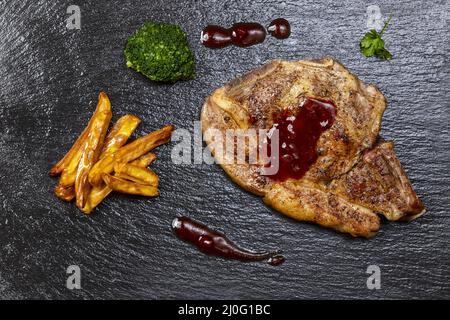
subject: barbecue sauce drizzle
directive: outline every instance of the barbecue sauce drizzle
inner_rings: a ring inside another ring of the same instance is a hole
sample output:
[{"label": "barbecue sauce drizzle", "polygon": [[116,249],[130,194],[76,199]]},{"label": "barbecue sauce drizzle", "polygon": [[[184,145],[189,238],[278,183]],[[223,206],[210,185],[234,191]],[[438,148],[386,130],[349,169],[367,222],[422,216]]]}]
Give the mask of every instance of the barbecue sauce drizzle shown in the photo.
[{"label": "barbecue sauce drizzle", "polygon": [[276,266],[282,264],[285,260],[280,251],[272,252],[254,252],[243,249],[240,248],[233,243],[222,233],[215,231],[200,223],[187,217],[176,217],[172,223],[172,229],[178,238],[196,246],[199,251],[207,255],[217,256],[229,259],[238,260],[244,262],[266,261],[271,265]]},{"label": "barbecue sauce drizzle", "polygon": [[307,98],[298,111],[294,113],[288,110],[284,110],[273,115],[274,123],[272,129],[278,129],[279,149],[278,155],[271,151],[271,135],[267,136],[267,151],[272,160],[267,166],[277,162],[274,157],[278,158],[279,169],[276,174],[267,176],[276,181],[284,181],[289,178],[300,179],[316,161],[318,157],[316,149],[318,141],[322,133],[328,129],[333,125],[336,114],[336,107],[332,102],[318,99]]}]

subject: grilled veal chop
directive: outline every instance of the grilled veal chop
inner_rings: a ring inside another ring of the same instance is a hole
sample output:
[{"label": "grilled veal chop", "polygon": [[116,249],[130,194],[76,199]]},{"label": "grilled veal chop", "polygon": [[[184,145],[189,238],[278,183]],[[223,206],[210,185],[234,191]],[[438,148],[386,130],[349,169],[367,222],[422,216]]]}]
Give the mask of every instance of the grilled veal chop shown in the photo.
[{"label": "grilled veal chop", "polygon": [[[259,129],[282,128],[281,118],[289,120],[284,138],[293,149],[300,147],[304,150],[289,154],[281,153],[280,174],[272,176],[262,174],[261,168],[265,164],[245,162],[241,165],[228,160],[229,154],[214,154],[216,159],[235,182],[246,190],[263,197],[264,202],[282,213],[298,220],[312,222],[356,236],[371,237],[378,231],[380,224],[379,213],[391,220],[410,220],[422,214],[426,210],[415,193],[394,152],[392,142],[383,141],[379,136],[382,115],[386,106],[385,98],[375,86],[364,84],[341,64],[333,59],[327,58],[321,60],[292,62],[276,60],[256,69],[216,90],[205,102],[201,116],[203,133],[212,127],[224,133],[228,129]],[[204,135],[205,142],[209,145],[214,141],[209,135]],[[319,119],[316,126],[311,125],[314,119]],[[300,131],[296,136],[292,125]],[[313,117],[309,119],[300,119],[307,116]],[[285,142],[281,148],[287,147]]]}]

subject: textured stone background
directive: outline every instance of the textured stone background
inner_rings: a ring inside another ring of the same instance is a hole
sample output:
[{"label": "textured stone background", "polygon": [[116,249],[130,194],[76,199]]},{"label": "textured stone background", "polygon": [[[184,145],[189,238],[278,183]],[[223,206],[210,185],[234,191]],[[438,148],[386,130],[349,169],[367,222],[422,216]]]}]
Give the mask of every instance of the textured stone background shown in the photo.
[{"label": "textured stone background", "polygon": [[[0,298],[314,298],[450,298],[450,182],[449,6],[449,1],[375,1],[385,16],[395,15],[384,39],[395,58],[389,62],[367,59],[359,54],[358,42],[366,30],[366,8],[372,1],[228,1],[224,0],[200,1],[77,1],[18,1],[0,0]],[[238,189],[218,166],[176,166],[169,161],[171,145],[156,150],[160,158],[154,166],[161,178],[161,198],[147,200],[113,194],[90,218],[82,215],[73,205],[59,201],[51,194],[56,181],[46,174],[50,166],[64,154],[85,125],[94,108],[99,90],[104,90],[110,95],[116,119],[129,111],[143,118],[139,135],[169,123],[190,130],[198,117],[202,102],[211,91],[233,77],[274,58],[293,59],[316,58],[327,55],[334,56],[365,81],[376,83],[386,95],[389,105],[383,119],[383,137],[395,140],[397,153],[428,210],[427,214],[412,223],[385,223],[377,237],[370,240],[355,239],[309,224],[295,222],[264,206],[258,198]],[[172,85],[155,85],[124,67],[122,51],[126,37],[148,18],[179,23],[188,32],[198,63],[196,80]],[[288,261],[278,268],[262,264],[246,264],[205,257],[171,235],[170,223],[176,214],[187,214],[224,231],[235,241],[250,248],[283,248]],[[293,36],[284,42],[269,38],[264,44],[247,49],[234,48],[212,51],[199,45],[200,30],[209,23],[224,25],[251,20],[266,24],[279,15],[289,19],[293,26]],[[65,288],[66,268],[74,263],[82,269],[82,290],[72,291]],[[65,28],[66,8],[72,4],[80,5],[82,12],[82,29],[73,31]],[[382,288],[373,292],[366,288],[366,267],[372,264],[380,265],[382,273]]]}]

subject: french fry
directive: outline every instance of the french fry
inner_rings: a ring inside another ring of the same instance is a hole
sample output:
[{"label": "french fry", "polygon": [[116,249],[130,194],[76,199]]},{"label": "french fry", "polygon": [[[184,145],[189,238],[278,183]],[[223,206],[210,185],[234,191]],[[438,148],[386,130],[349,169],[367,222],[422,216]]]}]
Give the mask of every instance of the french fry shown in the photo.
[{"label": "french fry", "polygon": [[150,152],[130,162],[130,164],[143,168],[145,168],[149,166],[155,161],[157,157],[156,154]]},{"label": "french fry", "polygon": [[[77,170],[83,151],[84,146],[89,134],[92,123],[100,111],[100,103],[98,103],[93,115],[90,120],[88,125],[85,129],[82,134],[77,140],[72,148],[69,153],[73,152],[67,164],[64,160],[64,166],[59,183],[62,186],[68,187],[69,186],[74,185],[76,177]],[[105,93],[100,93],[100,96],[105,95],[107,99],[107,97]],[[60,162],[63,162],[65,156]],[[74,150],[75,144],[76,148]],[[57,164],[55,167],[59,165]],[[68,156],[68,154],[65,155]]]},{"label": "french fry", "polygon": [[81,150],[80,150],[83,145],[84,141],[86,140],[89,129],[92,119],[92,117],[88,124],[74,143],[71,148],[59,162],[57,163],[50,169],[49,174],[51,176],[56,176],[62,173],[64,169],[66,169],[69,165],[69,164],[72,160],[77,154],[81,153]]},{"label": "french fry", "polygon": [[147,168],[144,168],[129,164],[123,163],[116,163],[114,167],[115,175],[116,177],[130,180],[134,182],[146,185],[150,185],[158,187],[158,176],[151,170]]},{"label": "french fry", "polygon": [[103,173],[111,173],[114,169],[115,163],[120,162],[127,163],[140,157],[156,147],[169,141],[175,126],[169,125],[162,128],[136,140],[122,147],[112,154],[105,157],[96,163],[89,173],[89,181],[92,185],[97,187],[101,186]]},{"label": "french fry", "polygon": [[131,135],[135,130],[141,121],[137,116],[127,114],[129,115],[122,116],[114,125],[111,129],[107,136],[101,153],[100,152],[99,160],[110,154],[112,154],[125,144]]},{"label": "french fry", "polygon": [[84,143],[82,155],[78,167],[76,175],[75,184],[76,205],[81,209],[85,206],[91,187],[88,180],[89,172],[97,160],[100,155],[106,134],[112,115],[111,105],[108,97],[104,92],[100,92],[97,109],[92,120],[91,127],[90,126],[88,137]]},{"label": "french fry", "polygon": [[[66,187],[73,186],[75,182],[77,169],[83,152],[82,148],[78,149],[67,166],[63,171],[60,178],[59,184]],[[85,145],[86,139],[84,139],[83,144],[84,145]]]},{"label": "french fry", "polygon": [[104,173],[101,175],[103,180],[107,185],[110,188],[115,191],[122,193],[137,195],[147,196],[152,197],[158,196],[159,194],[157,187],[144,185],[137,183],[127,181],[113,176],[109,174]]},{"label": "french fry", "polygon": [[[99,157],[100,159],[105,156],[113,153],[125,143],[137,127],[141,121],[139,118],[133,115],[125,115],[118,120],[114,125],[106,137],[102,151]],[[91,213],[94,208],[99,205],[104,198],[106,198],[112,190],[105,185],[104,186],[91,188],[87,199],[82,211],[87,214]]]},{"label": "french fry", "polygon": [[105,186],[99,188],[95,187],[92,188],[90,192],[87,200],[85,205],[82,209],[82,210],[85,214],[89,214],[96,208],[94,207],[98,206],[112,191],[113,190],[106,185],[103,185]]},{"label": "french fry", "polygon": [[[90,192],[85,206],[82,210],[85,214],[89,214],[113,191],[106,185],[99,188],[93,187]],[[142,168],[146,168],[149,165],[156,159],[156,155],[152,153],[147,154],[142,156],[129,164],[134,163],[134,165]],[[123,176],[124,179],[132,180],[132,178]]]},{"label": "french fry", "polygon": [[65,201],[69,202],[73,200],[75,196],[75,190],[73,185],[69,186],[63,186],[59,184],[54,188],[54,193],[55,193],[57,197]]},{"label": "french fry", "polygon": [[[149,151],[169,141],[174,127],[169,125],[125,145],[127,141],[141,121],[138,117],[131,115],[125,115],[118,120],[107,135],[108,128],[112,115],[111,107],[109,99],[105,93],[101,92],[99,96],[99,100],[95,111],[86,127],[63,158],[49,170],[49,174],[53,176],[61,174],[60,181],[53,191],[61,200],[70,201],[76,198],[76,204],[84,213],[89,214],[113,191],[130,194],[154,197],[159,195],[158,188],[159,178],[153,171],[147,168],[156,159],[156,155]],[[109,175],[114,171],[114,175]]]}]

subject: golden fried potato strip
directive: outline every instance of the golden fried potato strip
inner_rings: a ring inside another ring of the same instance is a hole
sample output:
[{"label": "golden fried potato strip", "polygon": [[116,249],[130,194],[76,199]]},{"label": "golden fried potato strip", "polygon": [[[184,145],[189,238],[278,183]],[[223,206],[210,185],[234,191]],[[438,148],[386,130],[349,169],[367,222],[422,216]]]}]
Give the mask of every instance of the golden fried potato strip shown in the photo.
[{"label": "golden fried potato strip", "polygon": [[[62,186],[68,187],[69,186],[73,186],[75,182],[77,169],[83,152],[82,146],[79,150],[76,151],[71,160],[67,166],[63,171],[60,178],[59,184]],[[87,139],[85,139],[84,138],[83,145],[85,145]],[[87,138],[88,134],[86,137]]]},{"label": "golden fried potato strip", "polygon": [[133,165],[143,168],[147,167],[155,161],[157,157],[156,154],[150,152],[140,157],[135,160],[131,161],[130,164]]},{"label": "golden fried potato strip", "polygon": [[174,129],[174,126],[169,125],[162,128],[136,140],[122,147],[113,154],[107,156],[96,163],[89,173],[89,182],[94,186],[101,187],[102,179],[102,173],[111,173],[114,169],[115,163],[120,162],[127,163],[136,159],[147,153],[151,150],[158,146],[168,142]]},{"label": "golden fried potato strip", "polygon": [[[89,214],[112,192],[112,189],[105,185],[99,188],[95,187],[92,188],[85,206],[82,210],[84,213]],[[156,159],[156,155],[152,153],[145,154],[141,157],[130,163],[142,168],[146,168],[149,165]],[[132,180],[132,177],[121,177],[127,180]]]},{"label": "golden fried potato strip", "polygon": [[137,195],[147,196],[152,197],[158,196],[159,194],[157,187],[144,185],[137,183],[127,181],[113,176],[109,174],[103,173],[102,176],[103,181],[107,184],[108,187],[115,191],[122,193]]},{"label": "golden fried potato strip", "polygon": [[81,148],[83,145],[87,137],[92,118],[91,119],[81,134],[74,143],[71,148],[59,162],[57,163],[50,169],[49,174],[51,176],[56,176],[62,173],[64,169],[66,169],[69,165],[74,157],[75,157],[79,154],[81,154]]},{"label": "golden fried potato strip", "polygon": [[135,130],[141,121],[137,116],[132,115],[128,114],[121,117],[115,124],[111,129],[107,136],[101,153],[99,159],[101,159],[110,154],[112,154],[125,144],[131,135]]},{"label": "golden fried potato strip", "polygon": [[57,197],[63,200],[68,202],[72,201],[75,197],[75,190],[73,185],[69,186],[63,186],[59,184],[54,188],[54,192]]},{"label": "golden fried potato strip", "polygon": [[75,184],[76,205],[81,209],[85,206],[91,187],[88,180],[89,172],[96,162],[101,152],[107,131],[112,115],[111,105],[108,97],[105,92],[100,92],[97,108],[99,110],[95,112],[89,132],[88,137],[83,147],[83,152],[78,167],[76,175]]},{"label": "golden fried potato strip", "polygon": [[129,164],[123,163],[116,163],[114,167],[115,175],[117,177],[130,180],[134,182],[146,185],[150,185],[158,187],[158,176],[151,170],[147,168],[144,168]]},{"label": "golden fried potato strip", "polygon": [[[101,153],[99,157],[100,159],[105,156],[113,153],[119,148],[125,144],[128,139],[137,127],[141,121],[139,118],[133,115],[125,115],[118,120],[114,125],[106,137],[104,145]],[[92,211],[112,190],[105,185],[100,187],[95,187],[90,190],[85,206],[82,209],[83,212],[87,214],[91,213]]]},{"label": "golden fried potato strip", "polygon": [[[97,117],[100,110],[100,98],[103,94],[107,97],[105,93],[100,93],[99,100],[95,111],[90,120],[88,125],[83,132],[76,142],[77,146],[73,151],[73,153],[70,157],[70,161],[66,163],[61,175],[59,185],[67,187],[75,184],[76,175],[79,163],[89,134],[91,132],[91,128],[93,120]],[[72,149],[68,152],[72,152],[73,146]]]},{"label": "golden fried potato strip", "polygon": [[112,191],[113,190],[106,185],[103,185],[105,186],[99,188],[95,187],[92,188],[90,192],[87,200],[85,205],[82,209],[82,210],[85,214],[89,214],[96,208],[94,207],[98,206]]}]

